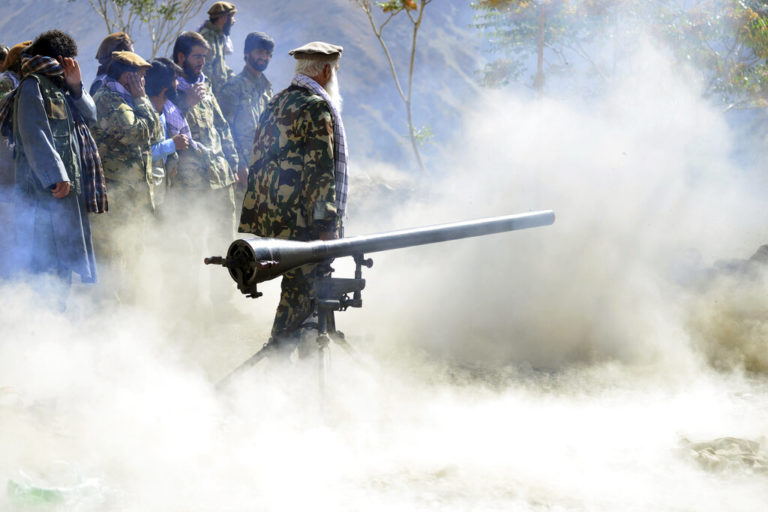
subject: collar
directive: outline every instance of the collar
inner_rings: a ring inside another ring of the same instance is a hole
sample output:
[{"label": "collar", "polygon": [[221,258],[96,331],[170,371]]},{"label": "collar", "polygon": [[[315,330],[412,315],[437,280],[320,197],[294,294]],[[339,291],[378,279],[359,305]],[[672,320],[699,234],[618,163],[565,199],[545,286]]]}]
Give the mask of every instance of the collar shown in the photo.
[{"label": "collar", "polygon": [[184,75],[179,75],[177,78],[178,86],[178,90],[182,91],[186,91],[190,89],[193,84],[199,83],[203,83],[206,81],[206,77],[204,73],[201,73],[197,80],[193,82],[189,82]]},{"label": "collar", "polygon": [[222,34],[223,36],[223,30],[219,28],[219,27],[209,20],[207,20],[204,24],[202,28],[205,28],[210,30],[218,34]]},{"label": "collar", "polygon": [[114,88],[115,92],[116,92],[122,95],[126,95],[131,96],[130,92],[119,82],[115,80],[109,80],[109,82]]},{"label": "collar", "polygon": [[256,71],[252,69],[246,64],[243,69],[242,75],[250,81],[257,84],[260,82],[265,82],[271,86],[271,83],[266,77],[263,72]]}]

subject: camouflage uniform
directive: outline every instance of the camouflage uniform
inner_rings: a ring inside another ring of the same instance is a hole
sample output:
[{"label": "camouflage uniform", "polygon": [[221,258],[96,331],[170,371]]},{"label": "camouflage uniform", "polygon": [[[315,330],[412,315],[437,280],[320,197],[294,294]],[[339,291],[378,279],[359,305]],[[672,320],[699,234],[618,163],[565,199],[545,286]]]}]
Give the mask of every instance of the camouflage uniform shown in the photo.
[{"label": "camouflage uniform", "polygon": [[211,52],[203,68],[203,74],[210,80],[214,95],[218,96],[222,86],[231,78],[235,76],[234,71],[225,63],[225,51],[226,35],[209,20],[203,26],[199,32],[211,47]]},{"label": "camouflage uniform", "polygon": [[[191,223],[188,232],[195,232],[196,236],[189,242],[189,248],[198,265],[205,244],[216,253],[227,249],[235,234],[234,172],[239,162],[228,124],[224,118],[215,97],[211,93],[209,81],[205,81],[205,98],[192,108],[187,108],[186,91],[178,90],[178,104],[189,126],[194,146],[179,153],[178,169],[169,198],[176,217],[182,221],[187,220]],[[213,300],[225,300],[233,291],[228,282],[222,280],[222,288],[212,287]],[[203,218],[195,219],[193,213],[204,214]]]},{"label": "camouflage uniform", "polygon": [[234,180],[234,169],[238,167],[239,160],[228,123],[222,113],[216,98],[212,95],[210,82],[204,81],[206,89],[204,99],[190,109],[186,102],[186,91],[179,90],[178,105],[184,114],[190,129],[192,138],[195,142],[202,145],[208,151],[184,151],[180,157],[179,172],[176,181],[179,185],[188,188],[218,190],[233,186]]},{"label": "camouflage uniform", "polygon": [[[152,178],[153,200],[155,207],[155,214],[159,215],[158,211],[165,198],[168,185],[168,177],[171,170],[175,167],[178,157],[175,152],[152,160]],[[158,122],[150,139],[151,147],[163,142],[167,139],[166,129],[163,112],[154,111],[158,116]]]},{"label": "camouflage uniform", "polygon": [[12,71],[7,71],[0,73],[0,98],[17,87],[19,82],[18,74],[17,74]]},{"label": "camouflage uniform", "polygon": [[[12,195],[10,192],[10,187],[14,182],[14,175],[15,169],[13,151],[9,144],[9,139],[0,136],[0,220],[5,218],[4,211],[5,205],[1,203],[12,203]],[[0,99],[18,86],[19,80],[18,75],[11,71],[0,72]],[[5,231],[0,237],[8,234]]]},{"label": "camouflage uniform", "polygon": [[146,96],[132,99],[133,106],[119,93],[114,91],[105,84],[96,93],[94,99],[97,109],[98,121],[92,132],[101,157],[109,195],[109,214],[94,217],[92,232],[97,255],[105,263],[113,264],[112,280],[105,276],[103,289],[111,293],[116,290],[115,294],[122,300],[132,301],[136,282],[140,273],[138,265],[145,239],[146,229],[151,221],[154,210],[154,186],[152,178],[152,165],[151,144],[162,128],[160,121],[150,101]]},{"label": "camouflage uniform", "polygon": [[149,213],[154,209],[153,198],[152,167],[151,145],[154,138],[162,137],[162,127],[157,114],[147,97],[133,98],[134,106],[130,105],[121,95],[107,87],[101,87],[94,96],[98,114],[98,122],[92,132],[98,146],[110,195],[110,217],[119,209],[137,207]]},{"label": "camouflage uniform", "polygon": [[[305,241],[318,239],[322,233],[339,233],[341,226],[341,219],[336,210],[336,187],[334,170],[333,117],[325,100],[305,88],[293,85],[279,93],[273,98],[259,120],[249,172],[248,186],[243,206],[239,230],[261,236]],[[290,335],[308,316],[314,296],[313,280],[330,272],[328,264],[302,266],[283,275],[281,297],[272,330],[273,336]]]},{"label": "camouflage uniform", "polygon": [[241,73],[228,80],[217,97],[222,113],[229,123],[241,165],[247,165],[250,161],[258,119],[272,97],[272,85],[263,73],[254,71],[246,65]]}]

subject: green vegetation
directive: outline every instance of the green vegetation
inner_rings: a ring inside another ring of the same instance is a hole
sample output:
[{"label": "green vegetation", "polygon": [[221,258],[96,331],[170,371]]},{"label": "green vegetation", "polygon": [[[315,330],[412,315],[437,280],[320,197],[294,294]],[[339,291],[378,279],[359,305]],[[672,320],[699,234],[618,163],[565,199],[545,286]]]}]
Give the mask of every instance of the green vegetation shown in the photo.
[{"label": "green vegetation", "polygon": [[[93,10],[104,20],[108,33],[119,32],[125,32],[133,37],[136,29],[140,26],[146,29],[149,35],[152,46],[151,59],[160,54],[169,54],[176,38],[190,19],[197,15],[205,4],[205,0],[174,0],[163,2],[159,2],[155,0],[88,0]],[[77,0],[68,0],[72,2]]]},{"label": "green vegetation", "polygon": [[485,32],[495,57],[481,72],[482,82],[489,86],[499,86],[514,82],[524,83],[543,94],[547,77],[587,69],[594,78],[610,80],[617,61],[624,55],[627,48],[617,48],[621,42],[651,34],[665,45],[679,61],[693,64],[703,71],[708,79],[706,93],[730,104],[754,103],[764,97],[768,86],[768,0],[480,0],[472,5],[476,10],[476,27]]}]

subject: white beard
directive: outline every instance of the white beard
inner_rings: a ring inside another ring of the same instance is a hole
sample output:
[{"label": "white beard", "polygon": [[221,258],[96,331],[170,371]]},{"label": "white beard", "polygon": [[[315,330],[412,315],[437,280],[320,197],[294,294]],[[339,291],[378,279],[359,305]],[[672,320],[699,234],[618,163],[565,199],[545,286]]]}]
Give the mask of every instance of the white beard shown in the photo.
[{"label": "white beard", "polygon": [[336,71],[333,69],[331,77],[324,87],[330,98],[333,105],[340,115],[342,111],[343,99],[340,93],[339,85]]}]

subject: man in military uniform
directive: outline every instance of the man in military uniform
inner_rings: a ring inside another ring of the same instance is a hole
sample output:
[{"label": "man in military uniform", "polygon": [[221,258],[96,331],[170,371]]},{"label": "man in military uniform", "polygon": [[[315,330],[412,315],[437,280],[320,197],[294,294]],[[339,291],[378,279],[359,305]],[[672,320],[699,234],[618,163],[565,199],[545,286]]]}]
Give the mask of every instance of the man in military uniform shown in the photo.
[{"label": "man in military uniform", "polygon": [[[10,138],[0,137],[0,225],[9,226],[13,224],[13,187],[15,179],[15,166],[13,150],[10,144]],[[18,87],[21,79],[21,52],[30,45],[32,41],[28,41],[16,45],[9,50],[8,54],[0,67],[0,99]],[[14,234],[12,229],[0,229],[0,247],[12,247]],[[9,261],[4,262],[0,261],[0,278],[9,276],[12,269]]]},{"label": "man in military uniform", "polygon": [[[10,138],[0,137],[0,225],[6,226],[12,225],[13,213],[13,186],[15,179],[15,166],[13,148],[10,144]],[[31,45],[31,41],[27,41],[11,47],[0,69],[0,99],[18,87],[21,79],[21,52]],[[13,240],[13,230],[3,228],[0,232],[0,247],[11,247]],[[0,262],[0,278],[10,274],[10,266],[8,262],[4,265]]]},{"label": "man in military uniform", "polygon": [[113,52],[112,61],[103,86],[96,93],[94,98],[98,114],[98,122],[93,134],[97,141],[111,195],[112,211],[109,217],[120,217],[119,211],[127,213],[134,210],[145,216],[153,212],[151,161],[151,144],[156,140],[163,140],[162,127],[155,111],[145,92],[144,75],[151,65],[137,54],[127,51]]},{"label": "man in military uniform", "polygon": [[[195,222],[194,229],[196,236],[192,250],[195,258],[199,259],[206,241],[210,249],[218,250],[229,245],[235,233],[234,170],[238,168],[238,156],[227,122],[222,114],[216,98],[211,92],[211,85],[203,71],[203,66],[209,51],[208,43],[197,32],[184,32],[177,38],[173,51],[174,62],[183,69],[183,74],[178,77],[178,107],[184,114],[190,130],[194,150],[182,151],[179,156],[178,171],[171,197],[178,204],[178,196],[184,195],[183,203],[176,210],[177,219]],[[225,300],[225,295],[232,296],[232,287],[212,288],[214,301]]]},{"label": "man in military uniform", "polygon": [[110,194],[110,214],[94,223],[94,239],[99,257],[115,266],[115,274],[121,274],[119,282],[111,283],[117,290],[118,297],[122,300],[130,300],[133,294],[132,284],[135,280],[136,265],[140,256],[141,238],[151,221],[154,210],[151,145],[165,137],[158,116],[148,98],[144,86],[144,75],[151,65],[137,54],[127,51],[112,52],[112,59],[103,86],[98,89],[94,97],[98,114],[98,122],[94,130],[94,137],[97,141]]},{"label": "man in military uniform", "polygon": [[[336,75],[343,47],[321,42],[313,42],[289,52],[296,60],[296,73],[290,86],[276,95],[260,118],[256,132],[246,194],[243,205],[239,231],[260,236],[304,241],[339,238],[342,234],[342,221],[346,207],[347,187],[347,160],[345,134],[341,116],[341,102]],[[327,263],[304,265],[283,275],[281,297],[273,324],[271,344],[291,346],[296,332],[311,312],[314,295],[313,283],[315,279],[329,273],[331,267]]]},{"label": "man in military uniform", "polygon": [[12,118],[12,130],[15,147],[16,180],[15,187],[15,235],[17,264],[21,271],[55,276],[59,284],[52,295],[59,308],[64,309],[72,273],[79,274],[83,282],[95,282],[96,272],[87,211],[91,211],[90,196],[86,191],[94,169],[84,161],[91,157],[83,152],[96,148],[84,123],[95,123],[96,111],[93,101],[82,86],[80,68],[74,58],[77,54],[77,45],[69,35],[54,29],[38,36],[22,58],[20,85],[8,98],[2,109],[0,122],[6,134],[7,122]]},{"label": "man in military uniform", "polygon": [[171,99],[176,99],[177,77],[184,71],[169,59],[161,57],[152,61],[152,68],[147,71],[145,90],[160,120],[164,136],[160,141],[152,144],[154,194],[156,213],[165,198],[170,181],[177,173],[178,156],[177,151],[182,151],[189,148],[190,139],[186,134],[180,133],[172,134],[168,128],[168,117],[173,116],[173,112],[176,108]]},{"label": "man in military uniform", "polygon": [[0,67],[0,98],[17,87],[19,84],[21,76],[21,53],[30,46],[31,41],[26,41],[13,46],[9,51],[4,62]]},{"label": "man in military uniform", "polygon": [[236,73],[226,65],[225,56],[233,53],[233,45],[229,36],[231,29],[235,22],[236,7],[230,2],[220,1],[213,4],[208,11],[209,19],[200,28],[199,32],[207,42],[210,48],[210,53],[202,72],[207,76],[211,83],[214,95],[218,96],[222,86]]},{"label": "man in military uniform", "polygon": [[[270,61],[274,47],[274,41],[269,35],[259,32],[253,32],[246,37],[244,51],[245,66],[240,74],[228,80],[221,90],[218,99],[222,112],[229,123],[238,153],[239,162],[238,175],[238,183],[244,190],[247,180],[247,174],[258,120],[272,96],[272,84],[263,73]],[[237,202],[242,204],[242,194]]]}]

